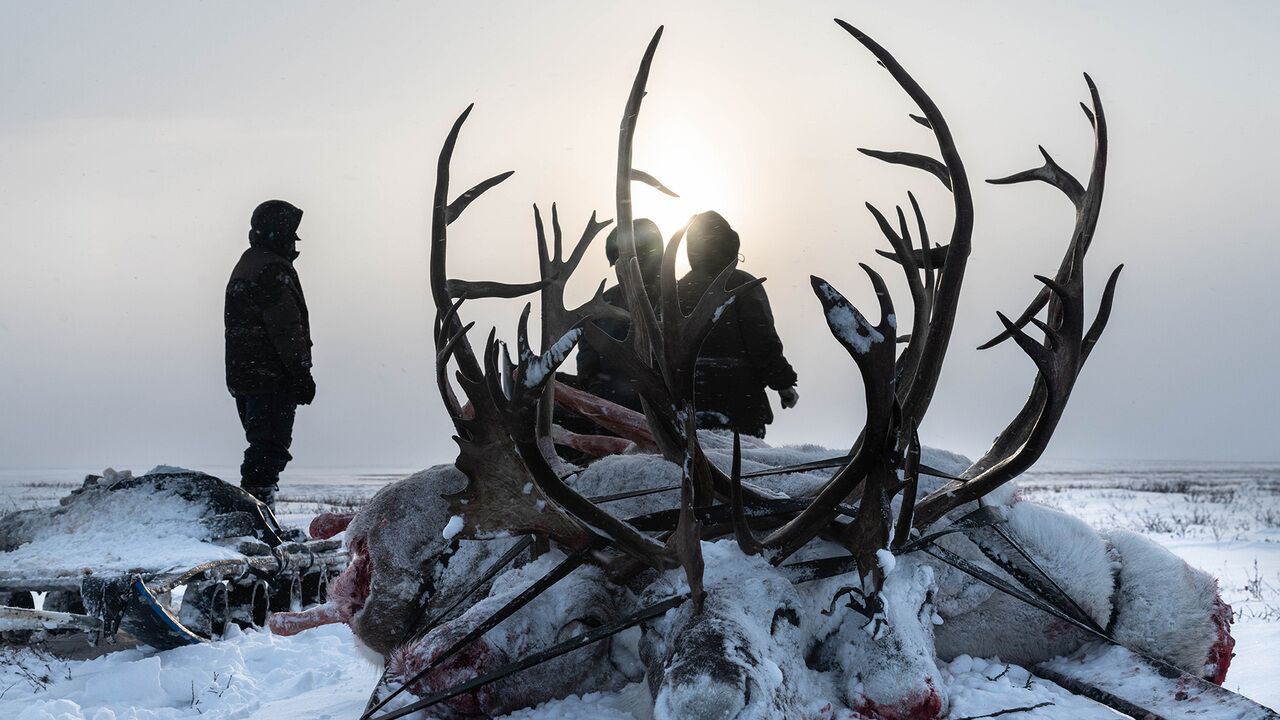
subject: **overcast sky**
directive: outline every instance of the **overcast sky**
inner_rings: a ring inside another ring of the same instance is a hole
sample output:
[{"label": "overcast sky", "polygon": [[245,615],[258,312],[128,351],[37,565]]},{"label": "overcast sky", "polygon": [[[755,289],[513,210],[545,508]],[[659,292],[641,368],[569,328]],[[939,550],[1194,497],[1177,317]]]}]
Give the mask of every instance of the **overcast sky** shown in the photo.
[{"label": "overcast sky", "polygon": [[[1111,267],[1126,262],[1110,328],[1085,370],[1048,454],[1055,458],[1276,460],[1279,329],[1271,284],[1280,257],[1276,197],[1280,184],[1280,97],[1273,90],[1280,67],[1280,4],[1272,2],[1008,2],[584,3],[2,2],[0,10],[0,466],[228,466],[238,463],[244,440],[223,379],[222,302],[226,278],[245,245],[249,213],[260,200],[282,197],[305,209],[298,267],[312,312],[318,395],[297,417],[296,466],[420,467],[453,459],[452,431],[433,388],[426,244],[436,153],[450,123],[469,102],[477,102],[452,166],[459,189],[505,169],[517,172],[453,226],[452,274],[524,282],[536,275],[531,204],[558,201],[567,235],[576,237],[593,209],[610,218],[618,120],[640,55],[654,28],[666,24],[637,136],[636,163],[684,196],[675,202],[637,185],[638,214],[653,215],[668,234],[692,212],[718,208],[742,234],[745,271],[765,277],[787,353],[800,375],[800,407],[780,413],[769,440],[847,446],[862,425],[857,371],[826,330],[807,275],[820,273],[869,310],[874,298],[856,262],[870,261],[891,279],[902,317],[910,303],[899,273],[872,251],[885,245],[863,201],[889,209],[914,189],[938,240],[950,230],[950,199],[931,177],[860,156],[856,146],[934,152],[930,134],[905,117],[914,108],[867,51],[830,21],[845,18],[888,47],[928,90],[949,120],[975,187],[976,231],[955,338],[922,439],[929,444],[977,455],[1022,404],[1033,367],[1010,343],[981,353],[973,348],[998,328],[993,311],[1017,312],[1057,264],[1074,222],[1070,203],[1046,184],[995,187],[980,182],[1039,164],[1038,143],[1084,180],[1093,138],[1076,102],[1087,99],[1082,70],[1099,84],[1111,126],[1112,154],[1101,224],[1089,259],[1090,305]],[[582,299],[608,274],[602,247],[594,248],[570,289]],[[469,318],[513,332],[516,302],[468,307]]]}]

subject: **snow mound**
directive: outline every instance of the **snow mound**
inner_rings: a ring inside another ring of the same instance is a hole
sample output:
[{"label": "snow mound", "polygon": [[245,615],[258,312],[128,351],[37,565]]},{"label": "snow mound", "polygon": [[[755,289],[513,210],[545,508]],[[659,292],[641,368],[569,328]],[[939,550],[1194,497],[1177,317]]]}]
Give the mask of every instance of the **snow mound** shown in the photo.
[{"label": "snow mound", "polygon": [[146,482],[151,477],[185,474],[218,483],[214,478],[187,471],[174,472],[165,467],[134,479],[130,472],[105,471],[100,481],[86,480],[86,485],[61,501],[60,508],[19,511],[0,518],[0,547],[9,550],[0,554],[0,575],[53,577],[82,575],[87,568],[97,572],[126,572],[139,569],[158,570],[187,567],[206,561],[238,557],[232,549],[208,543],[209,530],[203,522],[210,514],[209,506],[182,496],[178,487]]},{"label": "snow mound", "polygon": [[[59,662],[23,649],[17,657],[6,659],[0,678],[6,687],[16,684],[8,699],[0,699],[0,717],[24,720],[173,720],[181,718],[358,718],[379,669],[353,655],[350,629],[343,625],[329,625],[293,638],[279,638],[265,632],[242,632],[233,628],[224,642],[189,646],[159,653],[132,649],[81,662]],[[22,666],[45,672],[52,678],[44,692],[20,693]]]}]

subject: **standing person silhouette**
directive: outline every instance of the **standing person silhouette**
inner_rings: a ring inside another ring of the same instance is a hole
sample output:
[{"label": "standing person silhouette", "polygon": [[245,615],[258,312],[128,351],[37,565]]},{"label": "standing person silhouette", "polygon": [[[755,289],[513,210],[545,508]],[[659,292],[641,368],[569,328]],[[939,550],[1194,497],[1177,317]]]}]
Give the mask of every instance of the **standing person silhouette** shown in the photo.
[{"label": "standing person silhouette", "polygon": [[[765,387],[778,391],[782,409],[794,407],[798,401],[797,374],[784,356],[767,295],[761,285],[741,293],[728,307],[701,347],[696,369],[695,399],[698,427],[712,429],[735,429],[743,434],[763,438],[773,416]],[[679,298],[685,312],[690,312],[698,299],[714,279],[739,256],[740,241],[738,235],[720,214],[710,211],[694,216],[687,232],[687,251],[691,269],[678,283]],[[732,289],[755,279],[752,275],[736,268],[729,277],[725,287]]]},{"label": "standing person silhouette", "polygon": [[[639,396],[633,380],[588,341],[584,339],[578,346],[577,363],[577,374],[580,387],[589,393],[636,411],[641,411]],[[659,279],[663,252],[663,238],[659,228],[652,220],[641,218],[633,222],[635,250],[646,292],[651,303],[657,304]],[[599,327],[617,340],[625,340],[630,329],[630,321],[623,319],[602,318],[594,321]],[[606,256],[611,267],[615,265],[620,254],[616,226],[607,237],[605,245]],[[625,309],[627,304],[620,285],[615,285],[604,291],[603,298],[608,304]]]},{"label": "standing person silhouette", "polygon": [[290,450],[296,407],[312,403],[316,389],[312,376],[311,341],[307,306],[293,261],[299,256],[296,247],[303,211],[282,200],[269,200],[259,205],[251,215],[250,247],[245,250],[231,275],[226,289],[224,312],[227,386],[235,401],[248,444],[241,467],[241,487],[273,508],[280,474],[292,458]]}]

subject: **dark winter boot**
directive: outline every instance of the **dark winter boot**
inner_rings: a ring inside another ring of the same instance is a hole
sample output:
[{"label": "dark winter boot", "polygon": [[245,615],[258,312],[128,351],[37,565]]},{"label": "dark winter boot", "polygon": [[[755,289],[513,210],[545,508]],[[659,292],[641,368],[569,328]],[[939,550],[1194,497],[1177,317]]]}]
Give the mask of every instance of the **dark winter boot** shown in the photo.
[{"label": "dark winter boot", "polygon": [[268,485],[253,485],[242,483],[241,488],[268,506],[274,514],[276,503],[276,494],[278,490],[278,485],[274,484]]}]

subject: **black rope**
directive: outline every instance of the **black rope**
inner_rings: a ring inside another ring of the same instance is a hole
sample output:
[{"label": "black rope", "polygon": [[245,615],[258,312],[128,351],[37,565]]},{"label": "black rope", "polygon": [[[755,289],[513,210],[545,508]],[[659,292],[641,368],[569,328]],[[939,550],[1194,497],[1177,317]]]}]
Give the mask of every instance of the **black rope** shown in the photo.
[{"label": "black rope", "polygon": [[[852,455],[842,455],[830,458],[800,463],[788,466],[775,467],[743,473],[741,477],[745,479],[803,472],[815,470],[836,468],[846,464],[852,459]],[[966,482],[966,480],[921,463],[919,469],[921,474],[959,482]]]},{"label": "black rope", "polygon": [[1086,632],[1112,644],[1119,644],[1104,631],[1096,629],[1058,608],[1044,599],[1018,589],[992,573],[940,545],[922,548],[924,552],[966,573],[993,588]]},{"label": "black rope", "polygon": [[1025,550],[1021,545],[1013,540],[1004,529],[997,525],[992,525],[991,529],[995,532],[1035,569],[1053,588],[1058,596],[1065,599],[1075,611],[1077,618],[1093,627],[1096,632],[1105,632],[1093,617],[1089,615],[1077,601],[1059,585],[1056,580],[1035,561]]},{"label": "black rope", "polygon": [[[412,704],[378,716],[375,720],[394,720],[504,678],[567,653],[611,636],[680,605],[690,597],[687,592],[648,606],[636,612],[517,661],[505,665],[491,672],[430,696]],[[780,567],[793,582],[800,583],[846,574],[856,568],[856,561],[851,555],[831,557],[794,563]],[[438,659],[432,666],[417,674],[400,689],[406,687],[438,664]],[[369,720],[368,713],[360,720]],[[471,641],[464,637],[463,644]]]},{"label": "black rope", "polygon": [[837,576],[856,570],[858,566],[856,559],[851,555],[846,555],[803,561],[783,565],[778,568],[793,584],[800,584],[814,580]]},{"label": "black rope", "polygon": [[905,554],[919,550],[932,543],[938,539],[952,534],[961,533],[978,528],[986,527],[1006,522],[1007,518],[994,507],[981,507],[976,510],[964,516],[946,528],[941,530],[918,537],[904,544],[899,550],[899,554]]},{"label": "black rope", "polygon": [[[532,545],[534,541],[533,536],[526,536],[517,543],[487,568],[485,572],[445,607],[436,613],[424,624],[418,626],[429,601],[421,600],[413,618],[402,634],[399,644],[403,644],[426,634],[446,619],[451,612],[499,573],[522,552]],[[379,698],[379,691],[385,687],[387,678],[387,671],[385,667],[366,704],[365,709],[366,715],[374,710]],[[423,586],[419,596],[428,591]]]},{"label": "black rope", "polygon": [[436,614],[420,629],[413,631],[406,640],[422,636],[445,620],[460,604],[473,595],[485,584],[490,581],[521,553],[532,545],[535,541],[533,536],[525,536],[496,561],[462,593]]},{"label": "black rope", "polygon": [[376,720],[395,720],[522,671],[599,641],[647,620],[661,615],[685,602],[690,596],[687,592],[645,607],[641,610],[576,636],[570,639],[515,662],[503,666],[498,669],[379,716]]},{"label": "black rope", "polygon": [[613,494],[600,496],[595,496],[587,499],[593,502],[598,503],[603,503],[655,494],[663,492],[680,490],[682,486],[678,484],[668,486],[621,492]]},{"label": "black rope", "polygon": [[[744,504],[744,513],[749,518],[762,518],[802,511],[811,504],[812,499],[776,498]],[[666,509],[628,518],[627,522],[637,529],[644,531],[660,531],[674,529],[678,521],[679,509]],[[731,504],[717,504],[693,509],[697,520],[705,526],[729,523],[733,520],[733,509]],[[835,508],[839,514],[849,517],[856,517],[858,505],[840,504]]]},{"label": "black rope", "polygon": [[584,563],[589,552],[595,549],[595,542],[587,547],[571,555],[561,562],[547,574],[535,581],[486,620],[450,646],[425,667],[403,683],[394,691],[363,714],[360,720],[369,720],[373,713],[380,709],[414,683],[455,655],[465,647],[486,633]]},{"label": "black rope", "polygon": [[[1002,527],[1007,521],[1008,508],[1001,506],[983,506],[963,516],[946,529],[917,538],[903,546],[902,552],[922,550],[991,586],[1085,629],[1092,634],[1114,643],[1107,633],[1053,577]],[[1026,596],[1012,593],[1008,589],[1009,585],[987,571],[935,543],[937,539],[955,533],[964,533],[985,555],[1013,577],[1032,594]],[[1032,567],[1050,588],[1023,569],[1016,566],[979,537],[968,533],[975,531],[989,530],[995,533]],[[929,546],[939,549],[946,557],[930,551]],[[1029,602],[1026,598],[1033,596],[1040,604]]]}]

